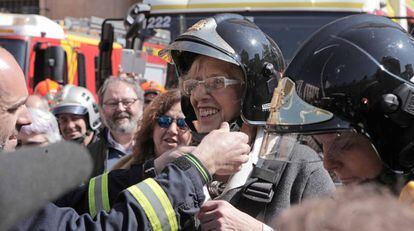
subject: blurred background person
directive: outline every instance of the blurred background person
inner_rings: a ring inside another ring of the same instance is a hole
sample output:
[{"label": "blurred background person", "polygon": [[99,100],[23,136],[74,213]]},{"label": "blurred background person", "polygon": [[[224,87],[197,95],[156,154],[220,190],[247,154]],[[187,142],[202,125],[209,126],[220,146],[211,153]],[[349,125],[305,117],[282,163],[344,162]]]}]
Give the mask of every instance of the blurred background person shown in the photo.
[{"label": "blurred background person", "polygon": [[340,231],[347,231],[351,230],[368,231],[374,230],[379,231],[388,231],[392,230],[407,231],[413,230],[414,224],[414,210],[410,207],[401,203],[388,191],[382,188],[370,187],[366,185],[363,187],[360,186],[356,187],[343,188],[335,193],[334,198],[327,198],[310,200],[286,210],[272,226],[277,230],[290,231],[329,231],[333,230]]},{"label": "blurred background person", "polygon": [[18,147],[33,146],[43,146],[60,141],[61,139],[58,126],[57,121],[55,117],[51,112],[44,110],[36,108],[27,108],[32,118],[32,122],[30,125],[26,125],[22,126],[17,138],[18,142]]},{"label": "blurred background person", "polygon": [[134,136],[139,126],[139,122],[142,115],[143,97],[143,92],[139,85],[133,78],[125,77],[109,77],[104,83],[98,93],[99,103],[99,111],[102,119],[105,126],[99,136],[99,140],[90,146],[88,148],[92,155],[99,157],[96,161],[95,165],[97,166],[96,173],[100,174],[111,169],[120,158],[132,154],[134,143]]},{"label": "blurred background person", "polygon": [[144,103],[143,108],[145,109],[154,98],[159,95],[165,92],[165,88],[159,84],[154,81],[148,81],[141,84],[141,87],[144,91]]},{"label": "blurred background person", "polygon": [[36,94],[32,94],[34,95],[29,95],[27,99],[26,103],[25,103],[28,108],[36,108],[44,110],[49,111],[50,109],[48,102],[45,98],[40,95]]},{"label": "blurred background person", "polygon": [[35,94],[42,96],[48,102],[49,106],[53,106],[55,102],[56,98],[56,97],[61,90],[62,89],[62,85],[61,85],[57,82],[48,78],[45,79],[41,81],[35,86],[34,93]]}]

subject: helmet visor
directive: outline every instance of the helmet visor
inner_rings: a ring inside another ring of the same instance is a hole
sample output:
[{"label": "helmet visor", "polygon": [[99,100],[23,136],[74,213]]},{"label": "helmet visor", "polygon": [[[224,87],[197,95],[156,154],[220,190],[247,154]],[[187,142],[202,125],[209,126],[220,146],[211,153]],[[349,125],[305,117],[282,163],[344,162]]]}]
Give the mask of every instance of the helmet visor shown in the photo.
[{"label": "helmet visor", "polygon": [[[227,54],[216,49],[210,46],[204,44],[200,42],[184,40],[179,40],[174,42],[164,49],[159,52],[159,56],[166,61],[178,65],[180,71],[187,71],[182,69],[182,64],[179,59],[181,58],[178,52],[189,52],[193,53],[207,56],[231,63],[240,66],[237,62]],[[176,55],[172,53],[177,52]]]},{"label": "helmet visor", "polygon": [[54,115],[65,114],[85,115],[87,114],[87,108],[77,105],[64,105],[60,106],[53,108],[52,112]]},{"label": "helmet visor", "polygon": [[333,113],[314,106],[307,103],[298,96],[295,83],[290,79],[285,77],[280,80],[277,87],[274,91],[273,97],[270,106],[270,115],[267,121],[267,124],[270,130],[274,130],[278,132],[293,132],[297,133],[318,132],[322,132],[328,130],[349,129],[349,124],[334,117]]},{"label": "helmet visor", "polygon": [[288,164],[311,163],[322,162],[323,157],[321,152],[315,149],[314,148],[315,152],[309,150],[300,152],[299,156],[293,156],[295,152],[294,148],[298,146],[301,142],[299,142],[300,138],[299,134],[291,133],[287,134],[283,134],[275,132],[270,131],[266,131],[263,137],[263,141],[260,150],[259,155],[260,159],[267,160],[272,160],[284,162]]}]

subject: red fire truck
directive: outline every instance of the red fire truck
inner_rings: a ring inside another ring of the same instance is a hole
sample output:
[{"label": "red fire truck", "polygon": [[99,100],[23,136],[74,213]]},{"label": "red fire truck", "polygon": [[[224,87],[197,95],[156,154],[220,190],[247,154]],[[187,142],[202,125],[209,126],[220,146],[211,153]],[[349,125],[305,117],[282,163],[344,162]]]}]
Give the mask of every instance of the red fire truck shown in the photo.
[{"label": "red fire truck", "polygon": [[[96,91],[96,73],[98,69],[99,49],[99,38],[95,38],[82,35],[69,34],[65,32],[59,24],[43,16],[35,15],[11,14],[0,14],[0,46],[3,47],[13,54],[25,74],[29,93],[32,93],[36,84],[45,79],[49,78],[61,84],[73,84],[85,87],[95,94]],[[121,46],[114,44],[112,54],[113,74],[117,74],[121,56]]]}]

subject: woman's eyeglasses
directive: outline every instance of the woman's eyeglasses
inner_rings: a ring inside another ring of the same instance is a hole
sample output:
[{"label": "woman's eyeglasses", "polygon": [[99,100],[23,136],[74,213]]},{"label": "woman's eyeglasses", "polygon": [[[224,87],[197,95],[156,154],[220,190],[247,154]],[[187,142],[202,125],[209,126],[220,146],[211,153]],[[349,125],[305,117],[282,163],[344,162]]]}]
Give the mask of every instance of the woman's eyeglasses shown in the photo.
[{"label": "woman's eyeglasses", "polygon": [[179,118],[175,119],[170,116],[165,115],[161,115],[161,116],[156,117],[156,120],[159,126],[163,128],[169,128],[174,121],[176,122],[177,127],[183,130],[186,130],[188,127],[186,123],[184,118]]},{"label": "woman's eyeglasses", "polygon": [[188,79],[183,81],[182,88],[182,92],[188,96],[190,96],[196,87],[200,85],[201,84],[203,84],[207,92],[209,93],[213,90],[217,90],[222,88],[226,88],[227,86],[232,85],[242,84],[245,82],[239,80],[229,79],[223,76],[218,76],[214,77],[208,78],[202,81],[201,81],[194,79]]}]

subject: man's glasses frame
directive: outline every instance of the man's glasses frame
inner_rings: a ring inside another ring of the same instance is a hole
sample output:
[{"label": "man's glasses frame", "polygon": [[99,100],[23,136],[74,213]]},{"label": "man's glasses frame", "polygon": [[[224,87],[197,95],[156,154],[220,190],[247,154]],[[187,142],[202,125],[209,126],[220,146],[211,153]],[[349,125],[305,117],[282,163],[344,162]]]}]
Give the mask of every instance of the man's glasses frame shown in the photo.
[{"label": "man's glasses frame", "polygon": [[137,98],[124,98],[126,99],[114,100],[109,100],[103,103],[103,105],[109,108],[114,109],[118,107],[120,103],[121,103],[123,107],[128,108],[132,106],[132,105],[140,99]]}]

